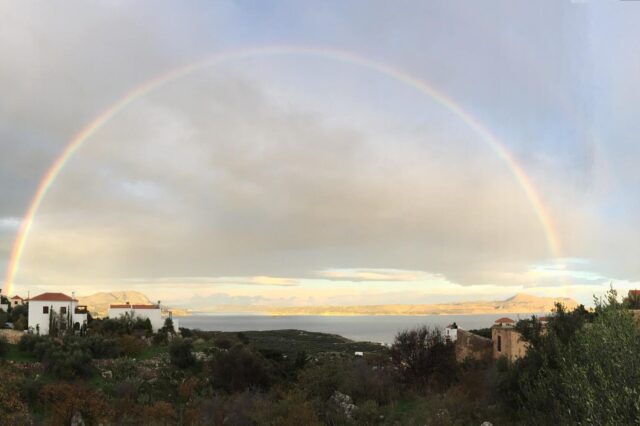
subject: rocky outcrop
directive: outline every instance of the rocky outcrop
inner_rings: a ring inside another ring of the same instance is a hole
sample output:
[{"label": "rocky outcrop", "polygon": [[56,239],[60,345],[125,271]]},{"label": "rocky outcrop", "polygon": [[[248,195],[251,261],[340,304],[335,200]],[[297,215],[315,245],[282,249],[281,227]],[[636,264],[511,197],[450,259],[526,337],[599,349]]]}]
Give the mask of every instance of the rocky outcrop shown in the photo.
[{"label": "rocky outcrop", "polygon": [[347,419],[352,419],[357,408],[357,407],[353,402],[351,397],[336,390],[331,397],[330,401],[338,410],[344,414]]}]

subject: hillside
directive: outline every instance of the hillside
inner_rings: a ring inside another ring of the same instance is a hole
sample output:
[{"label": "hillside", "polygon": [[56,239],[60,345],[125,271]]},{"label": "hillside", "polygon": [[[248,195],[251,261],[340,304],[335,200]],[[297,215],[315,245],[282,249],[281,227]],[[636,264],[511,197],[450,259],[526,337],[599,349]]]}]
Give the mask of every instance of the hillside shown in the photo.
[{"label": "hillside", "polygon": [[[104,317],[107,315],[110,304],[115,304],[128,302],[132,304],[150,304],[157,303],[157,301],[151,301],[147,296],[140,292],[128,290],[128,291],[105,292],[101,292],[86,296],[79,297],[79,304],[86,305],[93,316],[98,317]],[[163,310],[171,310],[175,316],[180,316],[189,315],[188,311],[169,308],[163,306]]]},{"label": "hillside", "polygon": [[480,301],[438,304],[415,304],[373,305],[351,306],[315,306],[293,307],[282,307],[247,305],[243,306],[220,306],[209,308],[206,312],[232,312],[263,313],[273,315],[333,315],[337,316],[346,315],[421,315],[470,314],[519,313],[538,313],[551,312],[556,301],[564,304],[567,308],[572,309],[578,304],[575,300],[568,298],[539,297],[525,294],[517,294],[513,297],[499,301]]}]

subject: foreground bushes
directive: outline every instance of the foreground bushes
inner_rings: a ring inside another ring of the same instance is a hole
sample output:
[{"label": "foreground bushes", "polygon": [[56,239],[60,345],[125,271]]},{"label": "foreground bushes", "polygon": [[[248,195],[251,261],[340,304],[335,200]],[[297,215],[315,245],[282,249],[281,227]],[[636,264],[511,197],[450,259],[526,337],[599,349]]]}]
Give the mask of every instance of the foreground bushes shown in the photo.
[{"label": "foreground bushes", "polygon": [[5,336],[0,336],[0,358],[2,358],[6,356],[9,350],[9,346],[7,340],[3,337]]},{"label": "foreground bushes", "polygon": [[521,326],[528,342],[532,345],[525,358],[516,362],[504,375],[501,389],[505,399],[518,408],[523,422],[534,424],[598,424],[602,425],[633,424],[640,419],[640,365],[637,358],[640,351],[640,333],[630,313],[616,299],[616,293],[612,290],[605,299],[596,301],[595,315],[580,308],[566,313],[561,306],[557,315],[551,319],[545,331],[534,321],[525,322]]},{"label": "foreground bushes", "polygon": [[455,357],[455,346],[445,343],[440,331],[423,326],[411,330],[407,330],[398,334],[391,349],[391,354],[393,362],[402,373],[405,382],[424,388],[428,386],[440,389],[445,389],[456,379],[457,371],[457,363]]}]

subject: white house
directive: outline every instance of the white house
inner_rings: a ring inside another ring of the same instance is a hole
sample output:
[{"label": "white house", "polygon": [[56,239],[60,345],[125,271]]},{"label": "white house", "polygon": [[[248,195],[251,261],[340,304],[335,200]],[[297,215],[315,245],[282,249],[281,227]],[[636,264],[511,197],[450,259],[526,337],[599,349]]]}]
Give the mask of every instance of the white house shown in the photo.
[{"label": "white house", "polygon": [[65,330],[71,327],[75,329],[79,329],[87,324],[87,310],[86,306],[78,306],[78,300],[63,293],[43,293],[28,300],[29,304],[28,317],[28,326],[30,331],[43,335],[47,335],[50,331],[50,327],[55,327],[59,330]]},{"label": "white house", "polygon": [[[128,303],[122,304],[111,304],[108,313],[108,317],[113,319],[127,314],[133,318],[149,319],[154,333],[156,332],[164,326],[165,319],[161,313],[161,308],[160,304],[132,304]],[[178,326],[174,319],[174,329],[177,330]]]},{"label": "white house", "polygon": [[15,296],[11,297],[10,302],[11,306],[16,306],[25,304],[24,303],[24,299],[18,295],[13,295]]},{"label": "white house", "polygon": [[457,339],[457,337],[458,327],[456,323],[455,323],[448,325],[444,330],[444,341],[447,343],[454,343]]}]

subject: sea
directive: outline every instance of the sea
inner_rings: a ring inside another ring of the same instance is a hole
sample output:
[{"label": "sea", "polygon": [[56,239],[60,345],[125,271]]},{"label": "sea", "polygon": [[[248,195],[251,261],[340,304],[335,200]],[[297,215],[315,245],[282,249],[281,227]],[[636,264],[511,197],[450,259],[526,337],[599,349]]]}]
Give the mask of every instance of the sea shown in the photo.
[{"label": "sea", "polygon": [[460,328],[468,330],[491,327],[496,319],[507,316],[515,320],[530,317],[530,314],[502,314],[451,315],[399,316],[384,315],[372,316],[278,316],[243,314],[198,314],[179,318],[180,327],[210,331],[222,331],[231,332],[294,329],[316,332],[335,334],[357,341],[365,341],[388,344],[392,343],[397,333],[401,331],[424,325],[443,328],[455,322]]}]

